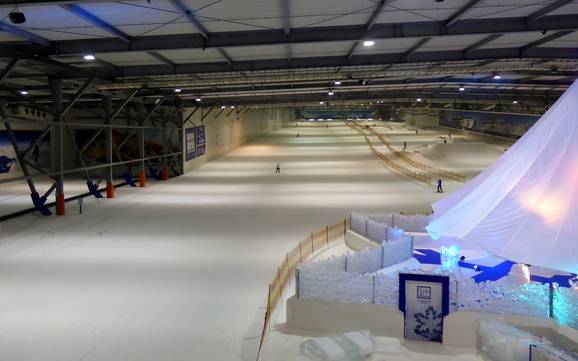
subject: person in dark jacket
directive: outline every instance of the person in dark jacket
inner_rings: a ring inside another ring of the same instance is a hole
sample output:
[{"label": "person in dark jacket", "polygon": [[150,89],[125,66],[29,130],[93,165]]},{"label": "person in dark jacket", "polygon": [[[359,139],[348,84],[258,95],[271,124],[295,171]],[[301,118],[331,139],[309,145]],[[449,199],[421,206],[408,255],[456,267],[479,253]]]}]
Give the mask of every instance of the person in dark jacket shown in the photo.
[{"label": "person in dark jacket", "polygon": [[441,178],[440,180],[439,178],[437,181],[437,193],[443,193],[442,182]]}]

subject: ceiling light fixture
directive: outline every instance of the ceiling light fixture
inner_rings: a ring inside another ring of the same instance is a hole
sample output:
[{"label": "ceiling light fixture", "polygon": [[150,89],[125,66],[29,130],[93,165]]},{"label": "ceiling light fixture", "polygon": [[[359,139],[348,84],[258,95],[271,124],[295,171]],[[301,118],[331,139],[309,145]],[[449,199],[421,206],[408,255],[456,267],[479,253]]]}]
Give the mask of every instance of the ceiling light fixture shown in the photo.
[{"label": "ceiling light fixture", "polygon": [[342,84],[342,82],[340,81],[336,81],[335,80],[334,85],[338,86]]},{"label": "ceiling light fixture", "polygon": [[416,101],[418,102],[422,102],[422,98],[417,98]]},{"label": "ceiling light fixture", "polygon": [[175,88],[174,91],[175,93],[179,93],[183,90],[179,88]]},{"label": "ceiling light fixture", "polygon": [[322,101],[320,101],[319,104],[321,105],[326,104]]},{"label": "ceiling light fixture", "polygon": [[459,91],[463,91],[461,92],[465,91],[465,88],[464,87],[460,87],[459,90]]},{"label": "ceiling light fixture", "polygon": [[227,107],[223,105],[222,107],[221,105],[221,109],[225,109]]},{"label": "ceiling light fixture", "polygon": [[513,104],[518,104],[518,102],[519,101],[515,100],[514,99]]},{"label": "ceiling light fixture", "polygon": [[196,102],[200,102],[203,100],[200,98],[196,98],[195,100]]},{"label": "ceiling light fixture", "polygon": [[367,40],[363,42],[363,46],[366,47],[371,47],[375,45],[375,42],[371,40]]},{"label": "ceiling light fixture", "polygon": [[18,92],[22,95],[27,95],[29,94],[27,90],[21,90]]},{"label": "ceiling light fixture", "polygon": [[329,91],[327,94],[330,96],[334,95],[334,92],[333,91]]},{"label": "ceiling light fixture", "polygon": [[496,74],[496,75],[493,76],[493,80],[494,79],[498,80],[501,79],[501,76]]},{"label": "ceiling light fixture", "polygon": [[84,60],[89,61],[93,61],[95,60],[95,56],[92,54],[85,54],[83,57]]}]

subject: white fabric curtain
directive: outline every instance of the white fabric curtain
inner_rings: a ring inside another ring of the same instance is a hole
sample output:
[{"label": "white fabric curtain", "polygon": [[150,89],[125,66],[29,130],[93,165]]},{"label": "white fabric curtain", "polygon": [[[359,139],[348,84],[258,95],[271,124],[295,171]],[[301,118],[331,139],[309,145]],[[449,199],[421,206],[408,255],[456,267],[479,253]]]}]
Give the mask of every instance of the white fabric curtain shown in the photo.
[{"label": "white fabric curtain", "polygon": [[574,273],[578,272],[578,82],[575,82],[536,124],[490,167],[450,196],[433,204],[434,214],[426,229],[434,239],[444,236],[459,238],[475,244],[492,253],[510,260]]}]

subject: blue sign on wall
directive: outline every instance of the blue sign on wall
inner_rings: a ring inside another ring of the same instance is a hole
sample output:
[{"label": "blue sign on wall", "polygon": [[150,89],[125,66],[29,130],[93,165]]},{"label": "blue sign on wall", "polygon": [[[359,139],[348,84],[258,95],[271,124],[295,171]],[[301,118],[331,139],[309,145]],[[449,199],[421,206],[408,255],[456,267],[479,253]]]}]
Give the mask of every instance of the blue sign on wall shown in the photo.
[{"label": "blue sign on wall", "polygon": [[185,133],[186,153],[186,160],[188,161],[196,158],[205,154],[205,150],[206,146],[205,144],[206,140],[205,133],[205,128],[203,124],[202,126],[187,128]]},{"label": "blue sign on wall", "polygon": [[201,156],[205,154],[206,140],[205,131],[205,127],[203,124],[202,126],[196,127],[197,131],[196,136],[196,142],[197,156]]}]

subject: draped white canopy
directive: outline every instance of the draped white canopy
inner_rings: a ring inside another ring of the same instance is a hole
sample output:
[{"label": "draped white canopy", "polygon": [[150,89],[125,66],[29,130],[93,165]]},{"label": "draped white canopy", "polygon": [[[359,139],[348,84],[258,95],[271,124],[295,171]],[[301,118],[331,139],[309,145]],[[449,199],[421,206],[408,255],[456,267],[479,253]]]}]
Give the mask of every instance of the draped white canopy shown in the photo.
[{"label": "draped white canopy", "polygon": [[450,196],[433,204],[434,215],[426,230],[436,239],[443,236],[454,237],[473,243],[494,254],[510,260],[574,273],[578,273],[578,80],[559,99],[537,122],[533,127],[490,167]]}]

